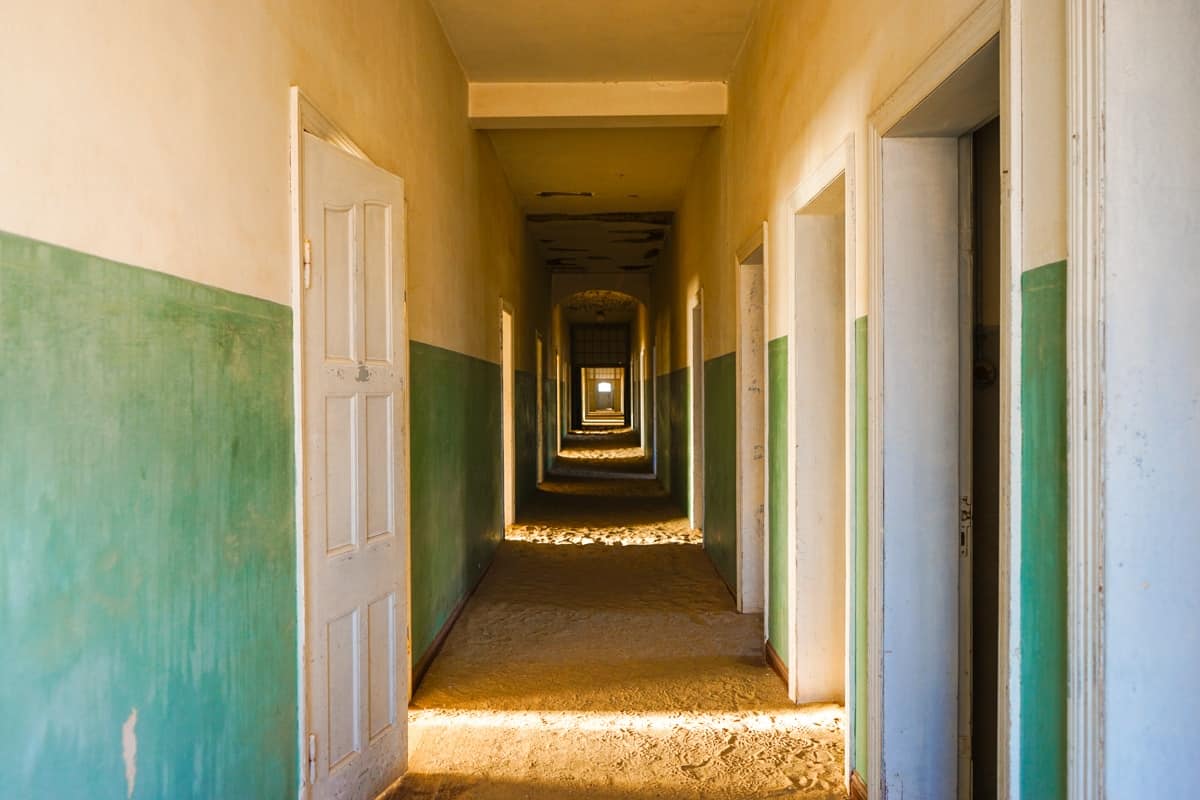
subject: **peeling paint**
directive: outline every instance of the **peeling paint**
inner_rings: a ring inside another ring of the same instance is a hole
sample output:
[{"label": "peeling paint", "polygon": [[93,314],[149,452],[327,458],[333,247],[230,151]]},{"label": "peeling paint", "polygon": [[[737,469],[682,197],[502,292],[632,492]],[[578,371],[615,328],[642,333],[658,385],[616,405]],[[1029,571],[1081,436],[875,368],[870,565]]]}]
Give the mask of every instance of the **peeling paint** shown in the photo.
[{"label": "peeling paint", "polygon": [[131,798],[135,788],[137,768],[136,762],[137,752],[136,726],[138,715],[137,707],[134,707],[122,727],[122,752],[127,790],[127,798]]}]

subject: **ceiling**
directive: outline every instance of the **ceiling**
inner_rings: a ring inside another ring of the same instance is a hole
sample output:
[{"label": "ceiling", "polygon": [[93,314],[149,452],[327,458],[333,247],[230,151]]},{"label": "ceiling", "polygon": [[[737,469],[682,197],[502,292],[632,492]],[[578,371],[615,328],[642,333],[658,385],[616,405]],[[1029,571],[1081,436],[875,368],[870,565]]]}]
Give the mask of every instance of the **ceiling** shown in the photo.
[{"label": "ceiling", "polygon": [[656,264],[669,228],[707,130],[702,128],[605,129],[510,130],[488,132],[511,186],[527,216],[530,230],[549,271],[564,273],[646,272]]},{"label": "ceiling", "polygon": [[[675,208],[684,189],[694,161],[708,128],[671,128],[605,129],[521,130],[490,131],[490,137],[519,203],[530,213],[587,213],[621,211],[654,211]],[[539,192],[590,193],[591,197],[569,196],[538,197]]]},{"label": "ceiling", "polygon": [[470,81],[487,82],[726,80],[732,68],[757,6],[756,0],[525,0],[431,0],[447,36]]},{"label": "ceiling", "polygon": [[552,273],[631,273],[648,272],[657,264],[673,221],[673,212],[620,212],[591,214],[528,214],[527,224],[547,268]]}]

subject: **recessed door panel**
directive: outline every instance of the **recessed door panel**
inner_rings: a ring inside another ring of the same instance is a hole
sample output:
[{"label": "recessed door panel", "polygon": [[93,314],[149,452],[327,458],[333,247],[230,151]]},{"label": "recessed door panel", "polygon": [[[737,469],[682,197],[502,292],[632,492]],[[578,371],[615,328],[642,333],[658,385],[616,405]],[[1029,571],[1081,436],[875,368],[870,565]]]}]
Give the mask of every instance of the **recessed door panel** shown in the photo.
[{"label": "recessed door panel", "polygon": [[330,622],[327,627],[327,679],[329,712],[326,739],[329,764],[334,769],[360,750],[360,668],[359,613],[355,610]]},{"label": "recessed door panel", "polygon": [[395,723],[397,714],[396,679],[398,671],[396,656],[395,593],[390,593],[370,604],[368,615],[368,712],[370,737],[373,741]]},{"label": "recessed door panel", "polygon": [[322,274],[325,293],[325,353],[328,358],[349,360],[354,357],[353,348],[354,328],[355,208],[334,206],[324,208],[324,232],[325,242]]},{"label": "recessed door panel", "polygon": [[391,208],[378,203],[365,203],[364,208],[364,245],[363,249],[365,358],[371,361],[390,362],[392,353],[391,272]]},{"label": "recessed door panel", "polygon": [[391,533],[393,529],[394,487],[393,473],[395,432],[393,424],[392,399],[391,395],[368,395],[365,399],[365,462],[366,528],[368,540]]}]

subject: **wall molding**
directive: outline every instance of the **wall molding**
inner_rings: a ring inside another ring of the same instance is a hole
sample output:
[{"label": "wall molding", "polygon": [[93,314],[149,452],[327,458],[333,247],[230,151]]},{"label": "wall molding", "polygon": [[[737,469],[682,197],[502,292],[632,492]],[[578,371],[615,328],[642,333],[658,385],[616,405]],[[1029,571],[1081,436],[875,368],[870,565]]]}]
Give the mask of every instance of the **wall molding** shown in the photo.
[{"label": "wall molding", "polygon": [[1104,560],[1103,387],[1104,369],[1104,210],[1105,188],[1104,161],[1104,34],[1105,0],[1070,0],[1068,7],[1068,117],[1070,129],[1067,333],[1068,415],[1068,797],[1077,800],[1104,797],[1104,610],[1103,606]]},{"label": "wall molding", "polygon": [[997,649],[1000,659],[997,670],[997,799],[1008,800],[1014,795],[1020,762],[1020,691],[1014,680],[1021,672],[1020,630],[1021,597],[1018,578],[1021,554],[1021,478],[1022,462],[1021,381],[1022,301],[1021,284],[1024,231],[1023,182],[1022,8],[1024,0],[1007,0],[1000,24],[1001,202],[1000,389],[999,503],[998,516],[998,616]]}]

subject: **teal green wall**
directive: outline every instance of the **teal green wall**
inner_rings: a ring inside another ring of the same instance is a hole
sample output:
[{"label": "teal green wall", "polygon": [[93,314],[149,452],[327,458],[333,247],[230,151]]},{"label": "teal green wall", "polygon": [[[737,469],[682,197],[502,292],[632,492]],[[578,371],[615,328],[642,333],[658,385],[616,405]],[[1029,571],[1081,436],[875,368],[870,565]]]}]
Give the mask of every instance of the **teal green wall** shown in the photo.
[{"label": "teal green wall", "polygon": [[552,378],[543,382],[543,440],[544,444],[543,455],[543,468],[547,473],[553,468],[557,443],[556,434],[556,416],[557,410],[555,393],[556,383]]},{"label": "teal green wall", "polygon": [[516,496],[518,511],[536,490],[537,480],[537,387],[535,374],[517,370],[515,374],[514,389],[514,404],[516,440],[515,444],[517,481]]},{"label": "teal green wall", "polygon": [[297,669],[291,315],[286,307],[0,233],[0,442],[0,626],[4,644],[0,667],[0,741],[6,798],[126,798],[121,729],[136,708],[136,797],[295,797],[297,790]]},{"label": "teal green wall", "polygon": [[1020,791],[1024,798],[1066,797],[1066,734],[1067,638],[1066,607],[1067,593],[1066,542],[1067,505],[1066,368],[1066,262],[1057,262],[1022,274],[1021,412],[1022,433],[1020,603],[1020,646],[1022,654],[1020,680]]},{"label": "teal green wall", "polygon": [[669,388],[665,396],[660,395],[660,404],[665,399],[669,419],[664,427],[669,430],[668,443],[668,457],[669,493],[678,507],[690,516],[692,507],[691,501],[692,487],[690,464],[692,446],[691,429],[692,421],[690,369],[684,368],[670,373],[668,383]]},{"label": "teal green wall", "polygon": [[767,421],[768,453],[767,499],[769,524],[767,577],[769,589],[769,621],[768,640],[775,652],[789,668],[788,655],[789,629],[787,615],[788,596],[787,569],[788,497],[787,474],[788,464],[788,338],[784,336],[768,342],[768,417]]},{"label": "teal green wall", "polygon": [[422,657],[461,598],[471,589],[487,567],[502,536],[500,422],[501,370],[496,364],[412,340],[410,347],[411,422],[412,628],[414,663]]},{"label": "teal green wall", "polygon": [[669,375],[657,375],[656,379],[654,412],[656,425],[656,436],[654,441],[656,469],[658,479],[663,488],[669,491],[673,485],[673,475],[671,469],[670,451],[672,435],[670,423],[670,410],[671,400]]},{"label": "teal green wall", "polygon": [[855,713],[852,722],[852,737],[855,769],[865,780],[869,780],[868,763],[868,662],[867,658],[869,605],[868,600],[868,382],[868,337],[867,316],[855,319],[855,428],[854,445],[855,505],[854,509],[855,549],[854,595],[855,599],[853,664],[854,670]]},{"label": "teal green wall", "polygon": [[706,550],[727,584],[736,591],[737,586],[736,541],[736,475],[737,453],[736,430],[736,363],[734,352],[704,362],[704,508],[703,531]]}]

